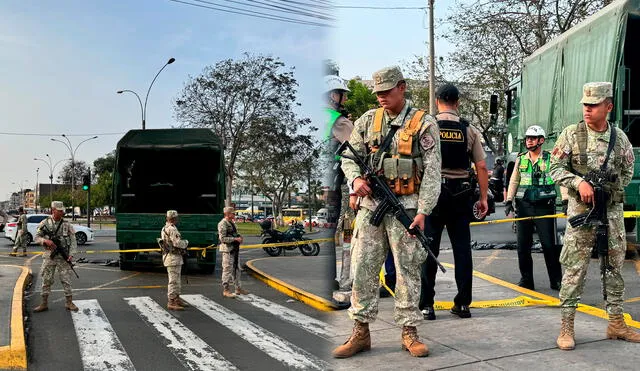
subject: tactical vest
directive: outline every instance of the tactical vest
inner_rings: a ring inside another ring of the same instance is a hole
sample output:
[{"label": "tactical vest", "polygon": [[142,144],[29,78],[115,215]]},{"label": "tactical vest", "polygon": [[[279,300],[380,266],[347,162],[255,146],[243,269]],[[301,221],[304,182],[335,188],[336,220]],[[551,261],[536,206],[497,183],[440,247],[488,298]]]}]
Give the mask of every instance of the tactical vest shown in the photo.
[{"label": "tactical vest", "polygon": [[440,144],[442,163],[442,169],[463,169],[465,170],[470,168],[470,159],[468,151],[468,133],[467,129],[469,124],[466,120],[460,118],[460,121],[446,120],[437,120],[440,132]]},{"label": "tactical vest", "polygon": [[542,151],[541,155],[538,159],[535,164],[524,154],[519,156],[519,162],[520,182],[518,186],[517,192],[515,197],[532,203],[545,202],[556,199],[557,195],[555,188],[555,183],[549,174],[550,166],[550,153],[546,151]]},{"label": "tactical vest", "polygon": [[[387,149],[385,153],[376,155],[383,141],[382,132],[382,127],[384,115],[384,108],[378,108],[375,112],[373,123],[372,136],[368,145],[368,149],[377,163],[372,163],[374,169],[384,175],[391,190],[398,195],[407,195],[418,193],[423,173],[422,156],[420,150],[419,136],[421,127],[421,121],[425,114],[423,110],[418,110],[409,117],[404,117],[404,126],[398,130],[397,137],[397,145],[395,151]],[[408,113],[412,108],[408,108]]]},{"label": "tactical vest", "polygon": [[[588,155],[587,151],[588,133],[587,126],[584,121],[580,121],[577,125],[575,133],[578,150],[572,152],[572,156],[578,156],[578,162],[569,161],[570,171],[575,174],[582,177],[589,172],[588,163]],[[611,123],[607,123],[611,131],[608,148],[607,149],[605,164],[602,164],[600,170],[607,170],[608,166],[606,166],[611,159],[610,156],[613,151],[617,141],[617,134],[616,129]],[[610,203],[621,203],[624,199],[624,191],[619,186],[619,184],[611,185],[607,189]],[[580,196],[576,192],[570,189],[569,194],[575,193],[577,198]]]}]

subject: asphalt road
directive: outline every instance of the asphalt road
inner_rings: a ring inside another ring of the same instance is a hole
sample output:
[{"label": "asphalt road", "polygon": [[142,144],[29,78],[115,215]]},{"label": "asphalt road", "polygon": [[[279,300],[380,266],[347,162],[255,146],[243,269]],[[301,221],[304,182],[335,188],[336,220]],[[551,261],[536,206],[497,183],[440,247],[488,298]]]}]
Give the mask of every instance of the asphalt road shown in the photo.
[{"label": "asphalt road", "polygon": [[[196,370],[225,369],[266,369],[275,370],[328,368],[324,360],[329,357],[328,325],[323,323],[324,313],[298,302],[243,273],[241,285],[252,294],[243,300],[222,298],[219,265],[213,275],[189,274],[187,285],[183,279],[182,297],[194,306],[182,312],[170,312],[166,310],[166,295],[167,275],[164,269],[149,269],[142,271],[122,271],[117,267],[104,265],[99,263],[117,259],[117,253],[79,254],[75,258],[85,257],[97,263],[78,263],[76,269],[81,279],[73,279],[74,299],[81,311],[72,315],[64,309],[64,297],[60,283],[56,281],[49,303],[50,311],[35,314],[31,309],[39,303],[41,282],[39,274],[40,257],[34,257],[32,263],[34,281],[26,295],[26,320],[29,370],[75,369],[105,369],[109,368],[129,370],[185,369]],[[80,250],[99,251],[117,249],[115,237],[97,237],[95,242],[82,246]],[[250,249],[241,251],[241,261],[268,256],[262,249]],[[25,263],[26,258],[13,258],[2,255],[1,262]],[[12,246],[7,239],[0,242],[1,249],[8,252]],[[246,244],[260,243],[258,237],[246,237]],[[297,251],[287,251],[287,256],[301,254]],[[40,249],[37,245],[31,245],[29,250]]]}]

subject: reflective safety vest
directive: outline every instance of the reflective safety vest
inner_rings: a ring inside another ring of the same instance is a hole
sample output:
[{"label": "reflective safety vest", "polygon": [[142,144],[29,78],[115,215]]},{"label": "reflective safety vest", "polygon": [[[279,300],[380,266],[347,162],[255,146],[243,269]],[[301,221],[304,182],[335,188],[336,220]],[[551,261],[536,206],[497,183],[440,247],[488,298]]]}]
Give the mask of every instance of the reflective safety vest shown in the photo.
[{"label": "reflective safety vest", "polygon": [[332,134],[331,133],[333,126],[338,119],[343,115],[339,112],[334,109],[330,108],[326,108],[326,112],[328,116],[327,128],[325,132],[325,139],[327,139],[331,138]]},{"label": "reflective safety vest", "polygon": [[549,174],[550,166],[550,153],[544,150],[541,155],[534,164],[525,154],[519,156],[519,163],[518,167],[520,174],[520,181],[516,195],[516,198],[523,199],[530,202],[547,201],[556,198],[555,183]]}]

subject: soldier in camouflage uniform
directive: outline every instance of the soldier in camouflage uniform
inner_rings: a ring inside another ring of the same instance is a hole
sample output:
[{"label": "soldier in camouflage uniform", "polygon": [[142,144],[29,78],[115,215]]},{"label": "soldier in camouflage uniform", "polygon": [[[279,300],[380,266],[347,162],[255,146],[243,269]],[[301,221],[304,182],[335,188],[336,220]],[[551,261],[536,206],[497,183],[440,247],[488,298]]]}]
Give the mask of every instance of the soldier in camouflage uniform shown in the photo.
[{"label": "soldier in camouflage uniform", "polygon": [[175,210],[168,210],[166,214],[166,223],[161,232],[161,239],[165,247],[163,250],[163,265],[167,268],[168,278],[168,301],[167,308],[170,310],[184,310],[185,306],[188,306],[179,296],[181,292],[181,270],[184,263],[183,255],[185,255],[188,244],[188,240],[181,239],[181,235],[176,226],[178,219],[178,212]]},{"label": "soldier in camouflage uniform", "polygon": [[10,255],[17,256],[18,249],[22,246],[22,256],[27,256],[26,252],[27,244],[26,236],[28,232],[27,215],[23,207],[19,207],[18,211],[20,215],[19,215],[17,223],[17,230],[15,242],[13,250]]},{"label": "soldier in camouflage uniform", "polygon": [[[411,227],[424,228],[425,218],[436,205],[440,191],[440,172],[441,166],[438,125],[433,117],[411,106],[411,102],[405,99],[406,83],[399,67],[389,67],[373,73],[374,91],[382,108],[370,110],[357,120],[349,142],[360,155],[366,155],[376,170],[382,173],[409,213],[415,217]],[[413,356],[428,356],[428,347],[419,340],[416,327],[424,319],[418,307],[420,292],[420,266],[428,255],[416,239],[407,234],[403,226],[390,214],[385,215],[379,228],[370,224],[370,219],[377,206],[376,201],[370,197],[371,190],[367,180],[362,178],[362,171],[354,161],[343,157],[342,168],[355,193],[362,198],[357,216],[352,244],[352,262],[353,284],[349,317],[355,321],[353,333],[346,343],[336,348],[333,353],[334,357],[344,358],[369,349],[371,345],[368,324],[376,319],[378,308],[379,272],[389,249],[393,252],[397,274],[394,321],[402,327],[402,347]],[[398,128],[386,150],[382,146],[385,137],[394,126]]]},{"label": "soldier in camouflage uniform", "polygon": [[[633,176],[634,158],[632,147],[625,133],[607,122],[607,114],[613,110],[612,84],[608,82],[595,82],[584,84],[582,102],[584,122],[566,127],[559,137],[552,152],[550,174],[556,183],[568,188],[569,199],[567,215],[569,218],[588,211],[594,202],[594,191],[591,185],[581,177],[588,172],[600,169],[607,157],[609,141],[616,140],[608,158],[607,169],[617,175],[617,180],[611,184],[607,209],[609,223],[608,254],[610,267],[603,278],[603,284],[606,295],[606,308],[609,318],[607,337],[611,339],[619,339],[640,343],[640,335],[626,326],[623,317],[623,303],[624,283],[621,271],[625,259],[626,243],[623,215],[623,197],[624,187],[629,184]],[[565,267],[560,294],[562,321],[561,330],[557,342],[559,349],[570,350],[575,348],[574,321],[576,309],[583,290],[586,273],[592,250],[595,244],[595,227],[585,225],[574,229],[568,223],[559,262]],[[615,138],[611,133],[616,129]]]},{"label": "soldier in camouflage uniform", "polygon": [[[34,308],[34,312],[40,312],[48,310],[48,298],[51,292],[51,286],[54,280],[54,275],[57,269],[64,290],[64,294],[66,299],[65,308],[72,311],[78,311],[78,307],[72,302],[72,291],[71,280],[72,270],[68,262],[58,253],[51,259],[51,253],[57,247],[65,250],[70,262],[77,249],[75,231],[72,225],[63,219],[64,213],[64,204],[60,201],[53,201],[51,204],[52,215],[43,220],[39,225],[36,233],[35,242],[45,247],[45,252],[42,254],[43,262],[40,274],[42,278],[42,302],[38,307]],[[59,239],[61,246],[56,246],[53,239]]]},{"label": "soldier in camouflage uniform", "polygon": [[[239,269],[239,245],[243,242],[243,238],[238,233],[234,222],[235,212],[234,207],[226,207],[223,209],[224,217],[218,224],[218,236],[220,243],[219,250],[222,254],[222,276],[223,296],[229,298],[233,298],[237,295],[245,295],[249,293],[241,287]],[[231,291],[230,285],[235,285],[235,293]]]}]

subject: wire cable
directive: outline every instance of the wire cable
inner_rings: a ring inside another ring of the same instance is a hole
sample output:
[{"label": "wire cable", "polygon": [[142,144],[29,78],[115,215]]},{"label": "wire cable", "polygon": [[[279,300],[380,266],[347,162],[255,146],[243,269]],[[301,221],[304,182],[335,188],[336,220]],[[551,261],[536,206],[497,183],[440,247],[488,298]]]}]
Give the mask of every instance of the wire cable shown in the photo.
[{"label": "wire cable", "polygon": [[[37,136],[56,137],[60,136],[60,133],[47,134],[43,133],[25,133],[5,132],[0,132],[0,135],[15,136]],[[123,135],[127,132],[118,132],[116,133],[104,133],[82,134],[64,134],[67,136],[100,136],[119,135]]]},{"label": "wire cable", "polygon": [[[328,24],[285,17],[263,13],[257,12],[251,12],[246,10],[238,11],[228,9],[229,7],[216,7],[199,4],[190,3],[185,1],[177,0],[168,0],[173,2],[202,8],[236,14],[244,15],[257,18],[267,19],[280,21],[288,23],[292,23],[322,27],[333,27]],[[192,0],[197,1],[199,0]]]}]

